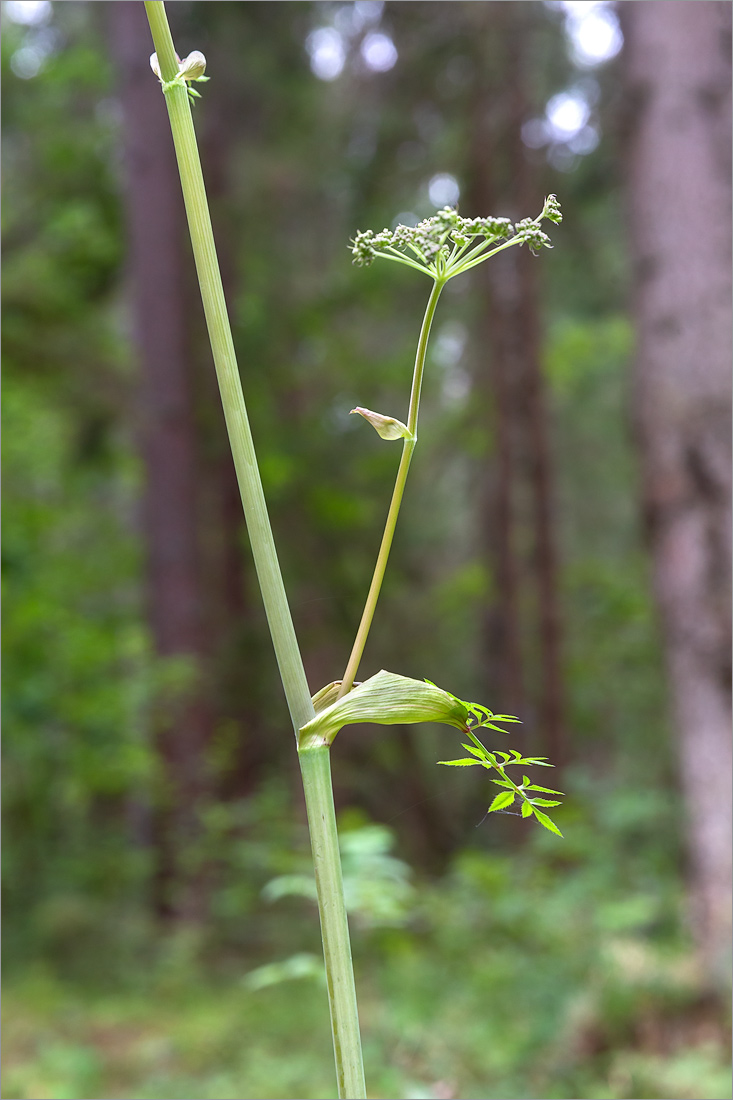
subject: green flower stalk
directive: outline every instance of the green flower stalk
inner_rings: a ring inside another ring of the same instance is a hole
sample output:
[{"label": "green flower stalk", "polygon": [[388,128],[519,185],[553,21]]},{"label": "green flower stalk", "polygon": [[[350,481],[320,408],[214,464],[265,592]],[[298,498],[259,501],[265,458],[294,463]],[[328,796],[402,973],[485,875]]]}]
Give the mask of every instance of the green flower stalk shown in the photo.
[{"label": "green flower stalk", "polygon": [[371,230],[359,232],[352,242],[353,263],[366,267],[376,259],[391,260],[426,274],[433,282],[422,325],[415,360],[407,423],[360,407],[353,410],[369,421],[382,438],[393,440],[403,438],[403,450],[376,564],[356,637],[339,690],[339,697],[345,696],[352,688],[371,626],[386,569],[412,457],[416,446],[420,398],[429,336],[439,297],[446,282],[509,248],[526,244],[533,253],[552,247],[550,239],[539,226],[543,219],[556,223],[563,221],[559,203],[555,195],[548,195],[539,217],[512,224],[507,218],[495,217],[462,218],[455,209],[447,206],[414,227],[398,225],[394,231],[385,229],[376,234]]}]

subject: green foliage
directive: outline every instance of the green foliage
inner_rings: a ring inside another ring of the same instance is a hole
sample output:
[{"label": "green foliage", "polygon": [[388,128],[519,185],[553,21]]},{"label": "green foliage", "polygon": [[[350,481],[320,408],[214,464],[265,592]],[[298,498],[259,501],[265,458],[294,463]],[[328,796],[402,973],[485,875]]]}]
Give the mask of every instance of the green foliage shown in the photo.
[{"label": "green foliage", "polygon": [[[71,411],[52,389],[33,377],[20,377],[10,370],[5,377],[3,447],[5,534],[3,549],[4,667],[7,678],[3,700],[6,793],[4,803],[8,848],[3,871],[8,887],[6,914],[33,911],[39,939],[52,949],[94,922],[94,906],[82,899],[88,891],[100,899],[123,898],[136,889],[146,860],[133,851],[107,810],[137,792],[144,797],[154,766],[144,730],[152,670],[134,582],[138,568],[137,549],[125,523],[136,489],[136,467],[124,445],[109,453],[101,470],[80,459]],[[96,836],[96,846],[87,846],[90,835]]]},{"label": "green foliage", "polygon": [[[505,771],[507,766],[553,766],[543,757],[525,757],[515,749],[508,752],[495,750],[490,752],[475,735],[473,730],[483,725],[505,732],[488,719],[466,729],[474,745],[461,745],[473,757],[438,762],[448,766],[468,766],[477,764],[490,770],[495,769],[501,777],[490,782],[507,789],[496,795],[489,806],[487,813],[507,812],[518,797],[521,816],[526,817],[533,815],[545,828],[559,836],[563,835],[549,816],[538,807],[561,805],[559,801],[538,798],[528,792],[539,792],[551,794],[562,794],[562,792],[535,784],[525,775],[521,784],[516,784]],[[518,721],[511,716],[487,714],[496,721]],[[486,708],[478,708],[474,708],[485,712]]]},{"label": "green foliage", "polygon": [[556,825],[539,807],[560,805],[559,802],[534,797],[527,792],[563,793],[534,784],[525,775],[520,785],[515,784],[506,773],[506,766],[551,766],[544,757],[524,757],[518,750],[489,752],[475,734],[474,730],[485,727],[503,733],[507,732],[498,723],[515,723],[520,720],[510,715],[497,715],[483,705],[462,701],[429,681],[418,681],[382,671],[354,688],[342,698],[338,698],[338,682],[325,686],[313,698],[316,715],[299,733],[299,752],[308,751],[319,746],[330,745],[340,729],[349,724],[372,723],[392,725],[430,722],[443,723],[457,727],[470,736],[474,746],[462,745],[473,757],[439,762],[451,766],[479,765],[498,772],[502,779],[491,781],[510,789],[493,799],[488,812],[506,811],[519,796],[522,816],[534,815],[537,821],[550,831],[562,836]]},{"label": "green foliage", "polygon": [[[355,920],[353,946],[360,986],[367,1068],[375,1097],[455,1096],[473,1098],[569,1097],[723,1100],[730,1095],[728,1028],[722,1007],[707,995],[690,960],[680,885],[671,862],[660,859],[674,814],[674,803],[644,799],[636,789],[622,809],[612,788],[579,776],[572,785],[567,812],[574,822],[562,847],[539,829],[522,851],[466,850],[439,880],[413,879],[409,901],[398,924]],[[65,983],[39,968],[9,982],[5,994],[4,1095],[23,1100],[47,1097],[233,1097],[334,1096],[327,1046],[328,1022],[312,919],[312,901],[295,896],[272,903],[262,896],[247,917],[251,939],[234,968],[230,956],[204,964],[184,951],[136,970],[134,984],[110,990],[101,959],[98,983]],[[343,839],[354,836],[363,882],[373,881],[369,861],[388,855],[393,837],[361,821],[343,821]],[[249,837],[251,859],[260,860],[269,824],[262,824]],[[302,868],[308,866],[307,841],[303,832],[293,845]],[[264,816],[285,805],[283,792]],[[278,925],[275,915],[290,906],[286,922]]]},{"label": "green foliage", "polygon": [[[325,972],[322,959],[311,953],[304,952],[295,954],[284,960],[259,967],[251,971],[245,976],[244,983],[247,988],[253,991],[257,991],[287,981],[303,979],[313,979],[322,985],[326,982]],[[315,901],[315,882],[312,881],[312,896]]]},{"label": "green foliage", "polygon": [[[394,842],[393,836],[387,827],[371,824],[361,824],[340,831],[340,844],[346,906],[349,914],[360,928],[397,927],[405,925],[414,902],[412,886],[410,882],[411,870],[408,865],[389,854]],[[299,896],[315,900],[316,896],[314,876],[310,872],[277,877],[267,883],[262,896],[271,901],[288,896]]]}]

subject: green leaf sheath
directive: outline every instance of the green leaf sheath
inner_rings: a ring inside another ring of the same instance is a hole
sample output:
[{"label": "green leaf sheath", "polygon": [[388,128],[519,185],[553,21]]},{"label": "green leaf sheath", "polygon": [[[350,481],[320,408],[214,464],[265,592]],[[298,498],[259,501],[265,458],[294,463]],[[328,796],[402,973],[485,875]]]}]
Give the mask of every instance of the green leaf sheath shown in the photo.
[{"label": "green leaf sheath", "polygon": [[423,722],[442,722],[465,731],[469,711],[465,703],[432,684],[401,676],[382,670],[340,699],[319,711],[313,719],[300,730],[299,743],[302,749],[330,745],[341,728],[346,725],[364,722],[389,725]]}]

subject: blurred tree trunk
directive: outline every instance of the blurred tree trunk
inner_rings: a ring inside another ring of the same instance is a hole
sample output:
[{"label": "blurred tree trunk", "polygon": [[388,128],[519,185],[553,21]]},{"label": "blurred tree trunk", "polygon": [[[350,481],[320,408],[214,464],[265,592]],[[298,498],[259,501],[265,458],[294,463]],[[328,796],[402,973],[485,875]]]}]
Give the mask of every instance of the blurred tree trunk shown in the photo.
[{"label": "blurred tree trunk", "polygon": [[161,917],[201,918],[205,902],[201,875],[186,865],[187,850],[199,834],[198,815],[204,793],[205,753],[210,733],[211,718],[203,678],[206,648],[202,617],[203,600],[196,536],[196,442],[187,339],[187,309],[182,275],[186,226],[165,101],[147,63],[152,48],[143,4],[124,0],[108,7],[111,37],[120,68],[124,120],[130,279],[133,287],[134,318],[141,365],[141,446],[145,469],[143,520],[147,562],[148,615],[156,653],[163,659],[182,658],[183,666],[155,696],[154,734],[163,765],[163,777],[156,802],[154,831],[157,857],[153,904]]},{"label": "blurred tree trunk", "polygon": [[[552,469],[545,394],[540,360],[541,342],[535,259],[527,249],[513,249],[498,256],[476,271],[476,279],[485,292],[486,307],[479,321],[479,344],[489,352],[489,373],[478,379],[494,409],[495,477],[483,493],[483,534],[495,562],[495,599],[487,614],[485,633],[487,664],[497,667],[491,688],[492,706],[526,716],[530,696],[541,748],[558,764],[563,754],[563,682],[556,560],[552,516]],[[499,3],[483,8],[482,17],[486,24],[479,38],[483,46],[475,99],[469,212],[479,215],[499,213],[517,220],[540,210],[544,195],[535,187],[520,131],[530,112],[527,90],[527,27],[509,4]],[[522,588],[531,579],[535,597],[529,608]],[[531,665],[538,667],[538,676],[531,674]]]},{"label": "blurred tree trunk", "polygon": [[[240,493],[233,462],[215,373],[207,364],[197,381],[197,404],[200,434],[203,441],[202,467],[206,485],[203,551],[208,582],[209,631],[216,644],[212,656],[212,678],[215,685],[217,717],[228,743],[218,754],[217,790],[223,798],[240,798],[253,792],[267,764],[272,740],[250,735],[257,727],[257,694],[252,688],[258,674],[258,657],[246,643],[247,628],[252,621],[251,590],[245,581],[255,573],[246,567],[243,545],[248,544]],[[230,53],[220,48],[216,61],[217,79],[206,88],[208,106],[201,133],[202,158],[206,166],[206,184],[226,300],[232,303],[239,289],[234,261],[237,226],[231,212],[230,158],[236,146],[237,117],[242,113],[242,93],[231,70]],[[231,41],[236,29],[231,18],[241,20],[243,13],[227,9],[218,15],[218,40]],[[203,361],[210,357],[208,338],[202,315],[198,333]],[[189,289],[191,300],[201,301],[199,289],[192,279]]]},{"label": "blurred tree trunk", "polygon": [[627,156],[630,237],[635,263],[635,301],[638,337],[634,407],[644,473],[645,509],[654,562],[656,593],[662,617],[687,814],[687,828],[692,869],[694,929],[711,972],[719,972],[730,951],[731,889],[730,569],[731,234],[731,120],[730,5],[716,2],[640,2],[620,4],[625,36],[629,126]]}]

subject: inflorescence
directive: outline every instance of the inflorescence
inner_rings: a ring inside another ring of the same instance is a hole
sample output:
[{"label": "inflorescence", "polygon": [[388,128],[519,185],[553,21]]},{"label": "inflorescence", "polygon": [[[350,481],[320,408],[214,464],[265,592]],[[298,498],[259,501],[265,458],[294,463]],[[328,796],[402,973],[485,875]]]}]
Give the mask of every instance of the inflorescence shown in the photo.
[{"label": "inflorescence", "polygon": [[552,248],[550,238],[539,226],[543,219],[557,223],[563,220],[557,197],[551,195],[546,198],[542,213],[535,219],[525,219],[515,224],[503,217],[462,218],[455,209],[447,206],[415,226],[398,225],[394,231],[385,229],[378,233],[368,230],[357,233],[352,243],[353,263],[367,267],[379,256],[419,269],[435,279],[445,280],[471,268],[499,251],[516,244],[526,244],[535,255],[544,247]]}]

